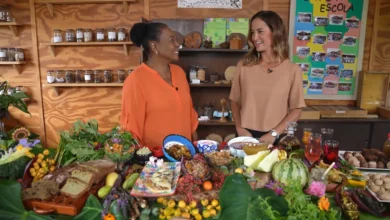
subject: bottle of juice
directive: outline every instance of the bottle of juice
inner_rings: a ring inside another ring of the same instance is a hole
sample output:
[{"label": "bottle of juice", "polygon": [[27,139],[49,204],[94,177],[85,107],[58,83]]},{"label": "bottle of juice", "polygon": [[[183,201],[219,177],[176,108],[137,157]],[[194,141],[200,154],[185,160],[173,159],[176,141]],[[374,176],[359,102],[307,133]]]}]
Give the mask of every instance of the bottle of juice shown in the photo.
[{"label": "bottle of juice", "polygon": [[294,133],[296,129],[297,125],[297,123],[295,122],[289,122],[288,121],[286,131],[287,129],[287,135],[280,140],[279,145],[279,146],[283,147],[286,152],[289,153],[295,150],[300,149],[300,142],[298,138],[294,136]]},{"label": "bottle of juice", "polygon": [[388,137],[383,146],[383,152],[389,156],[390,158],[390,133],[388,133]]}]

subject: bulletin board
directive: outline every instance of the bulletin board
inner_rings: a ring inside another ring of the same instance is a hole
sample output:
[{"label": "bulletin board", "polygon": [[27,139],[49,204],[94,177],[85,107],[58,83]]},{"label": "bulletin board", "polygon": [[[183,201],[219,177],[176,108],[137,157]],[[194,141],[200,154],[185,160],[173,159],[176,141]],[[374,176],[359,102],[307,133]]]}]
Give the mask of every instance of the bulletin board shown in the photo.
[{"label": "bulletin board", "polygon": [[367,18],[368,0],[291,0],[290,9],[290,26],[289,31],[290,53],[290,57],[292,61],[300,66],[303,76],[303,84],[305,99],[356,100],[358,75],[362,68],[366,22]]}]

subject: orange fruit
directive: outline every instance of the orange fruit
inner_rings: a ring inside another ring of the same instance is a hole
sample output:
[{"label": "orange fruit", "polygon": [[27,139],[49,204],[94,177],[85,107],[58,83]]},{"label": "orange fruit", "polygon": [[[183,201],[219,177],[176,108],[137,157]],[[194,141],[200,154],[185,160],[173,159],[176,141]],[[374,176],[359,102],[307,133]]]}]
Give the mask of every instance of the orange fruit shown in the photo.
[{"label": "orange fruit", "polygon": [[203,188],[207,191],[211,190],[213,187],[211,182],[209,181],[205,181],[203,184]]}]

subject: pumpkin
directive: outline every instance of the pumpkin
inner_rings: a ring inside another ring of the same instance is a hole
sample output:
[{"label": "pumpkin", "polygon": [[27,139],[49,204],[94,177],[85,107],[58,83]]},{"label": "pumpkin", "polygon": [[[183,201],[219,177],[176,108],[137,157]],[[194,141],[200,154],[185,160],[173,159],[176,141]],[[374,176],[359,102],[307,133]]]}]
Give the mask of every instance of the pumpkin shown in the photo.
[{"label": "pumpkin", "polygon": [[302,159],[294,158],[290,157],[296,153],[291,153],[288,158],[280,161],[275,164],[273,169],[272,172],[272,176],[274,180],[284,184],[288,185],[289,181],[294,180],[298,180],[301,184],[302,188],[303,187],[307,184],[309,177],[309,172],[307,166],[300,160]]}]

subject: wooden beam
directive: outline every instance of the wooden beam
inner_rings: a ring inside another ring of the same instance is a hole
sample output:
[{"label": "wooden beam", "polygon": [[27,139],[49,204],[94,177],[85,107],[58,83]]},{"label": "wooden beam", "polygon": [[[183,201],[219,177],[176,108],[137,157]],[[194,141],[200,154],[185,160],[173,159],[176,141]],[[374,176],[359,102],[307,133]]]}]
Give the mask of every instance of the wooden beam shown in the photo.
[{"label": "wooden beam", "polygon": [[128,51],[128,47],[125,43],[123,46],[124,54],[126,56],[128,56],[129,52]]},{"label": "wooden beam", "polygon": [[123,14],[125,14],[129,13],[129,8],[130,8],[128,3],[124,1],[123,2]]},{"label": "wooden beam", "polygon": [[262,10],[268,10],[269,8],[269,1],[267,0],[263,0],[262,5]]},{"label": "wooden beam", "polygon": [[49,3],[50,4],[96,4],[113,3],[127,2],[134,3],[138,1],[134,0],[35,0],[35,3],[38,4],[45,4]]},{"label": "wooden beam", "polygon": [[55,48],[56,47],[52,46],[47,47],[49,48],[49,51],[52,55],[53,56],[55,57],[56,56],[55,52]]},{"label": "wooden beam", "polygon": [[144,0],[144,16],[147,18],[145,19],[150,19],[150,0]]},{"label": "wooden beam", "polygon": [[46,5],[51,16],[53,17],[54,15],[54,9],[53,4],[47,3],[46,3]]},{"label": "wooden beam", "polygon": [[18,31],[17,26],[13,25],[9,25],[8,27],[9,27],[15,37],[19,36],[18,35]]},{"label": "wooden beam", "polygon": [[21,69],[20,65],[16,64],[14,64],[12,65],[18,74],[21,74]]},{"label": "wooden beam", "polygon": [[56,96],[59,96],[60,95],[59,90],[59,88],[57,87],[52,87],[53,90]]}]

